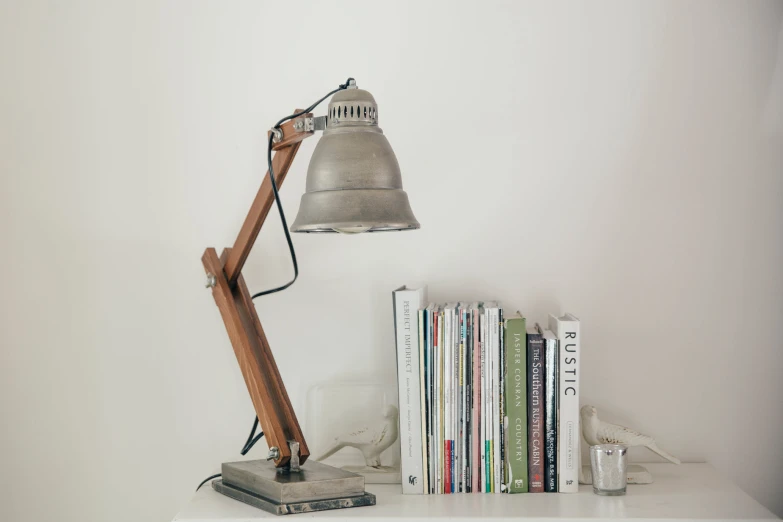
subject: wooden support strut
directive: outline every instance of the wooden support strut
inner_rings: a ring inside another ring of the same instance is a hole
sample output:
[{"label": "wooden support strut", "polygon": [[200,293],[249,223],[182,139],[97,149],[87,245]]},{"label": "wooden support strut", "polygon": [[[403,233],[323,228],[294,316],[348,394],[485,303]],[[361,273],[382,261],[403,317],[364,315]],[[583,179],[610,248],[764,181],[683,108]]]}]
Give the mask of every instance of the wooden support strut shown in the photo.
[{"label": "wooden support strut", "polygon": [[[282,467],[289,463],[291,456],[288,440],[299,442],[300,463],[304,463],[309,455],[309,451],[253,303],[248,289],[241,274],[244,264],[274,201],[274,192],[267,172],[232,249],[225,249],[219,259],[215,248],[207,248],[202,258],[205,271],[216,279],[211,292],[220,311],[261,427],[270,446],[279,448],[279,456],[275,461],[276,467]],[[294,130],[294,120],[280,126],[284,137],[272,147],[276,151],[272,161],[276,185],[280,188],[299,148],[301,141],[312,135],[313,131],[303,132]]]},{"label": "wooden support strut", "polygon": [[[234,287],[242,269],[264,222],[274,202],[274,195],[268,171],[254,200],[240,231],[230,255],[223,267],[231,287]],[[280,188],[294,159],[302,140],[313,135],[313,131],[305,132],[298,132],[294,130],[294,120],[282,124],[283,139],[272,147],[275,152],[272,162],[277,187]],[[313,114],[306,114],[301,117],[309,117]]]}]

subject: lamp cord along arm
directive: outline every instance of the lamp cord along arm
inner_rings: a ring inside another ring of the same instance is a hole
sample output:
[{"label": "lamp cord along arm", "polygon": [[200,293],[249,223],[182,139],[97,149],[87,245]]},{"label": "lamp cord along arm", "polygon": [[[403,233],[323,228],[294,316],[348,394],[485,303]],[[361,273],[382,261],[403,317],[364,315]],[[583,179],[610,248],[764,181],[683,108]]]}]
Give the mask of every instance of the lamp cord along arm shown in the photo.
[{"label": "lamp cord along arm", "polygon": [[348,78],[345,83],[339,86],[302,111],[292,114],[281,119],[274,126],[269,136],[267,156],[268,164],[268,172],[270,179],[276,205],[278,209],[289,250],[294,269],[294,278],[287,283],[281,286],[255,293],[250,297],[253,299],[281,291],[289,287],[297,280],[299,272],[295,250],[285,215],[279,195],[277,184],[274,175],[272,161],[272,148],[276,136],[280,135],[280,126],[285,122],[311,112],[325,100],[337,92],[346,89],[355,82],[353,78]]},{"label": "lamp cord along arm", "polygon": [[[268,171],[276,205],[278,209],[294,269],[294,276],[292,280],[281,286],[252,294],[251,299],[278,292],[290,287],[297,280],[299,271],[295,251],[280,198],[274,175],[272,160],[273,143],[278,140],[275,138],[282,135],[280,127],[283,123],[311,112],[327,98],[340,91],[356,84],[354,78],[348,78],[345,83],[340,85],[304,110],[285,117],[279,120],[271,130],[268,142],[267,160],[268,164]],[[264,435],[263,430],[256,435],[259,422],[258,416],[255,416],[252,428],[247,440],[240,452],[244,457],[250,450]],[[200,483],[196,491],[209,481],[221,477],[220,473],[210,476]]]}]

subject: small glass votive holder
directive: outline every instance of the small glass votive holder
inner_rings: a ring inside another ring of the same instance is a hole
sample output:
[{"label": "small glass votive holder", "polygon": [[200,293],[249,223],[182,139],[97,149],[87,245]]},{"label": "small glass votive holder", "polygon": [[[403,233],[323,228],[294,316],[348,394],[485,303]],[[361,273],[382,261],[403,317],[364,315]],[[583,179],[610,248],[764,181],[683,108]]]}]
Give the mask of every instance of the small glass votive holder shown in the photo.
[{"label": "small glass votive holder", "polygon": [[596,495],[613,496],[626,494],[627,476],[627,447],[619,444],[603,444],[590,446],[590,454],[593,490]]}]

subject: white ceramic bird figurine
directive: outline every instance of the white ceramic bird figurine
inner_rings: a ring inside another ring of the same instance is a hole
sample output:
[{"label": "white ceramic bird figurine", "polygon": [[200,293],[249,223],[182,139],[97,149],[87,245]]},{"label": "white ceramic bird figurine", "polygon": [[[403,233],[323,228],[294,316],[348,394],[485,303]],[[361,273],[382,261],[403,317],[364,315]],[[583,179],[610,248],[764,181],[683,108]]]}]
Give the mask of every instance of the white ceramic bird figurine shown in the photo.
[{"label": "white ceramic bird figurine", "polygon": [[345,447],[352,447],[358,449],[363,455],[367,467],[381,468],[381,453],[391,446],[398,437],[398,408],[393,405],[387,405],[383,413],[383,419],[371,426],[367,426],[335,438],[334,443],[321,455],[315,460],[322,461]]},{"label": "white ceramic bird figurine", "polygon": [[623,426],[612,424],[599,420],[596,408],[586,404],[581,409],[582,434],[589,445],[606,444],[622,444],[630,447],[637,446],[644,446],[674,464],[681,464],[680,460],[659,448],[653,438]]}]

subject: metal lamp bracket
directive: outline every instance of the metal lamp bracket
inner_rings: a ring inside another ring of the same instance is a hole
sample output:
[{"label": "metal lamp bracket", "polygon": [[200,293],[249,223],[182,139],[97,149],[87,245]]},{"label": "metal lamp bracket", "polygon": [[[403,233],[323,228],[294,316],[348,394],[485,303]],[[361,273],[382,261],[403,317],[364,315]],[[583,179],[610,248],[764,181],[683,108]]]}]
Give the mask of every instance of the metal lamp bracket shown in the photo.
[{"label": "metal lamp bracket", "polygon": [[291,454],[291,457],[287,466],[288,472],[299,472],[301,468],[300,467],[300,447],[299,442],[292,440],[287,440]]},{"label": "metal lamp bracket", "polygon": [[327,120],[327,116],[321,116],[315,117],[309,116],[311,117],[301,117],[294,120],[294,130],[298,132],[306,132],[321,131],[326,128]]}]

